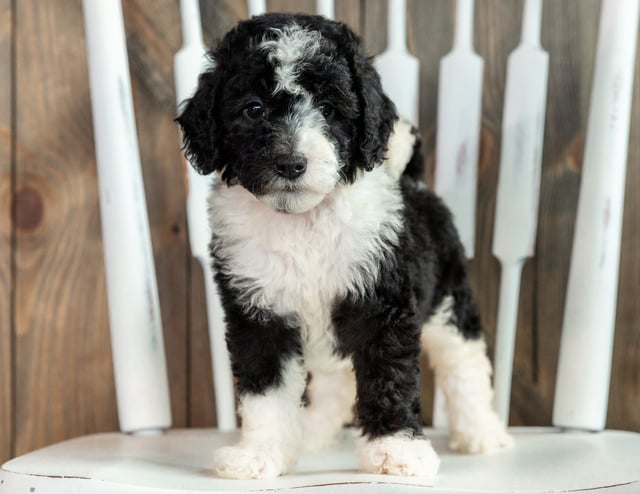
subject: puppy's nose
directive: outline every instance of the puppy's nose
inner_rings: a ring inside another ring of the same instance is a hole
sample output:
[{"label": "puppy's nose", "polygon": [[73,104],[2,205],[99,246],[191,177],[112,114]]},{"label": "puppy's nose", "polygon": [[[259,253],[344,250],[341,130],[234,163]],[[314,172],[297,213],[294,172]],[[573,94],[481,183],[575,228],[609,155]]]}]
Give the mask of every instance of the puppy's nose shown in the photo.
[{"label": "puppy's nose", "polygon": [[287,159],[279,160],[275,166],[275,170],[278,175],[291,180],[299,177],[305,173],[307,166],[306,159],[302,156],[295,156]]}]

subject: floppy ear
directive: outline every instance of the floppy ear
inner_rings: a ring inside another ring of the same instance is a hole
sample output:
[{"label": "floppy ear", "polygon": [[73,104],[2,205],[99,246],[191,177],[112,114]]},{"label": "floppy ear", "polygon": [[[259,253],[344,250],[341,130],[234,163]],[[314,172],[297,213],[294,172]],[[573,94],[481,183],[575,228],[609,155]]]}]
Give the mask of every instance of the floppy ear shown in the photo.
[{"label": "floppy ear", "polygon": [[381,164],[385,157],[388,140],[393,130],[394,124],[398,117],[395,106],[383,91],[379,75],[372,64],[372,58],[365,53],[360,40],[346,25],[342,24],[340,37],[351,57],[350,63],[354,84],[354,88],[359,99],[360,109],[354,158],[357,164],[368,171]]},{"label": "floppy ear", "polygon": [[221,169],[223,165],[220,161],[220,153],[217,145],[218,139],[218,127],[216,121],[216,105],[218,88],[220,84],[221,70],[215,68],[200,74],[198,87],[193,97],[187,100],[182,104],[180,114],[176,119],[183,131],[183,144],[185,155],[192,165],[199,173],[204,175],[212,173],[215,169]]}]

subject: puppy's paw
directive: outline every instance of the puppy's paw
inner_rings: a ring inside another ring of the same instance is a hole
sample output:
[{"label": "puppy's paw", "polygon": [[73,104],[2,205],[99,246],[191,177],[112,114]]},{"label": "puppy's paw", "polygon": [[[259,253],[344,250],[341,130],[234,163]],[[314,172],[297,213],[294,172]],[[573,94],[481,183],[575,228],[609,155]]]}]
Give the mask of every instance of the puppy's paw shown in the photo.
[{"label": "puppy's paw", "polygon": [[473,424],[465,424],[465,428],[456,428],[452,430],[449,443],[449,447],[453,450],[461,453],[470,454],[486,454],[513,447],[513,438],[509,435],[504,426],[495,414],[493,413],[484,420]]},{"label": "puppy's paw", "polygon": [[274,478],[286,472],[286,466],[282,452],[276,447],[265,445],[238,444],[238,445],[225,447],[218,449],[214,454],[214,469],[217,475],[224,478],[233,479],[267,479]]},{"label": "puppy's paw", "polygon": [[440,460],[428,440],[421,438],[411,438],[401,434],[390,436],[385,436],[372,440],[364,441],[360,446],[359,454],[360,466],[362,470],[371,473],[404,476],[415,476],[429,478],[435,478],[440,465]]}]

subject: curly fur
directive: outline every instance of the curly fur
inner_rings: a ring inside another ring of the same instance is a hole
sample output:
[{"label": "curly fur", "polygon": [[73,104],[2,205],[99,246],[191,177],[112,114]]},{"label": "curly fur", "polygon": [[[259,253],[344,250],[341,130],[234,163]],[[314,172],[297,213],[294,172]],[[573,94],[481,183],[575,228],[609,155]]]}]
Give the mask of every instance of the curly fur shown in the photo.
[{"label": "curly fur", "polygon": [[[418,359],[423,337],[437,376],[442,381],[454,419],[453,441],[465,442],[459,449],[475,452],[508,446],[506,434],[485,398],[491,394],[481,326],[468,284],[463,252],[448,209],[421,182],[424,166],[416,131],[399,119],[357,37],[345,25],[316,16],[269,14],[239,23],[211,53],[212,67],[201,75],[197,92],[184,106],[178,120],[183,130],[186,154],[200,173],[217,172],[211,198],[212,256],[226,317],[228,346],[242,404],[243,441],[215,455],[217,474],[232,478],[261,478],[279,475],[290,469],[303,443],[315,448],[330,444],[344,422],[352,420],[351,405],[355,402],[355,422],[362,429],[361,466],[366,471],[405,475],[434,476],[440,463],[421,430]],[[308,407],[304,411],[301,398],[307,371],[312,373]],[[468,398],[477,395],[484,397],[478,403]]]}]

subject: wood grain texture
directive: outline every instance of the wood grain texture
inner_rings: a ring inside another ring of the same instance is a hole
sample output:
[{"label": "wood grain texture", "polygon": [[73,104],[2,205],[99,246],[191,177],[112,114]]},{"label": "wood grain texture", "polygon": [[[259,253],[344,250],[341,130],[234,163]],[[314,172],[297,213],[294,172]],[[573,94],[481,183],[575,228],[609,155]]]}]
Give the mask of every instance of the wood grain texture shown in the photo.
[{"label": "wood grain texture", "polygon": [[189,312],[189,326],[188,397],[188,419],[190,427],[211,427],[217,424],[211,357],[206,309],[206,299],[204,291],[204,283],[203,272],[197,260],[191,259],[189,266],[189,279],[190,277],[188,306]]},{"label": "wood grain texture", "polygon": [[0,67],[7,68],[0,71],[0,465],[12,455],[13,430],[12,410],[13,406],[12,371],[12,327],[11,323],[12,279],[11,265],[12,257],[12,219],[11,209],[13,172],[12,167],[12,76],[11,66],[13,43],[13,23],[12,6],[10,0],[0,0]]},{"label": "wood grain texture", "polygon": [[200,0],[200,4],[203,32],[203,36],[206,46],[213,48],[224,35],[230,29],[239,21],[247,18],[247,1],[242,1],[222,0],[204,1]]},{"label": "wood grain texture", "polygon": [[597,1],[586,2],[578,0],[572,2],[546,3],[543,12],[542,44],[549,50],[549,82],[539,217],[536,263],[537,276],[536,297],[535,360],[536,380],[529,385],[528,393],[539,397],[543,403],[543,414],[535,416],[526,407],[526,401],[522,400],[519,405],[523,421],[548,424],[551,418],[560,337],[579,188],[582,159],[597,35],[599,6]]},{"label": "wood grain texture", "polygon": [[335,0],[335,20],[345,23],[356,33],[360,34],[361,30],[361,25],[360,21],[362,9],[359,0]]},{"label": "wood grain texture", "polygon": [[[182,44],[178,1],[172,0],[160,0],[153,2],[146,0],[123,0],[123,13],[126,32],[127,46],[133,86],[148,92],[153,104],[165,112],[167,117],[175,114],[175,94],[173,72],[173,57]],[[138,128],[147,128],[139,123]],[[144,152],[144,146],[140,146]]]},{"label": "wood grain texture", "polygon": [[294,13],[315,14],[317,13],[316,2],[315,0],[299,0],[295,1],[287,0],[267,0],[267,11],[272,12],[285,12]]},{"label": "wood grain texture", "polygon": [[79,1],[60,3],[26,1],[16,3],[17,94],[16,205],[16,232],[17,238],[15,291],[17,302],[15,309],[16,367],[16,454],[56,441],[97,430],[117,429],[114,387],[110,351],[91,118],[81,5]]},{"label": "wood grain texture", "polygon": [[[11,0],[0,0],[0,67],[11,53],[11,15],[16,15],[16,72],[0,71],[0,393],[15,383],[15,401],[0,400],[0,459],[9,455],[11,442],[18,454],[61,439],[86,433],[118,429],[107,317],[101,236],[81,4],[79,0],[40,2],[33,0],[16,1],[17,12],[10,13]],[[551,57],[536,257],[525,266],[519,311],[511,418],[513,424],[550,424],[559,341],[579,188],[601,0],[565,0],[544,2],[542,44]],[[184,203],[183,170],[178,151],[178,133],[171,119],[175,116],[173,55],[182,43],[177,0],[127,0],[123,2],[143,170],[162,309],[175,426],[215,426],[215,412],[202,273],[189,254]],[[501,267],[491,253],[507,57],[519,42],[523,0],[476,0],[474,46],[485,62],[478,192],[476,258],[470,262],[471,280],[492,352]],[[640,431],[640,272],[640,63],[636,69],[629,150],[614,362],[608,427]],[[432,185],[435,158],[438,70],[440,58],[451,49],[455,14],[452,1],[408,0],[408,47],[421,61],[420,123],[427,163],[426,181]],[[336,16],[362,35],[370,54],[382,53],[386,45],[386,0],[336,0]],[[201,1],[205,42],[210,46],[247,13],[245,0]],[[16,278],[11,281],[10,225],[11,79],[16,80]],[[268,10],[315,12],[315,1],[268,0]],[[423,359],[423,419],[430,423],[432,384],[427,359]],[[11,291],[15,290],[15,328],[10,328]],[[11,368],[10,342],[16,339],[15,369]],[[15,432],[10,414],[15,407]]]},{"label": "wood grain texture", "polygon": [[613,428],[640,430],[640,306],[638,302],[640,293],[640,104],[640,39],[636,51],[636,58],[631,125],[629,137],[629,144],[622,240],[620,280],[618,290],[618,298],[616,326],[617,330],[615,338],[610,399],[607,426]]}]

